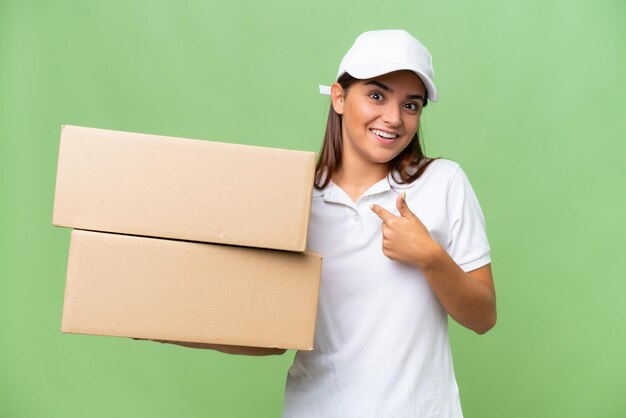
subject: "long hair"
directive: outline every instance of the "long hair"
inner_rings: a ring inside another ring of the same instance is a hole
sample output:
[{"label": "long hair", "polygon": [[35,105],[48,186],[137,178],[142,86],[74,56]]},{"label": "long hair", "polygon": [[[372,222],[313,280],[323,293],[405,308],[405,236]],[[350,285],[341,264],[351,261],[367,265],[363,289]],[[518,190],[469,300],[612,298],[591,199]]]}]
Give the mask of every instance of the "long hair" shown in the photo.
[{"label": "long hair", "polygon": [[[314,184],[315,188],[322,189],[328,185],[333,175],[340,166],[342,158],[342,117],[335,112],[331,103],[329,110],[325,134],[319,158],[316,165]],[[388,163],[395,181],[401,184],[410,183],[418,179],[430,164],[441,157],[426,157],[421,149],[419,129],[408,145],[393,159]],[[345,72],[337,81],[347,94],[349,87],[358,80]],[[426,96],[424,106],[429,102]],[[400,178],[396,178],[396,173]]]}]

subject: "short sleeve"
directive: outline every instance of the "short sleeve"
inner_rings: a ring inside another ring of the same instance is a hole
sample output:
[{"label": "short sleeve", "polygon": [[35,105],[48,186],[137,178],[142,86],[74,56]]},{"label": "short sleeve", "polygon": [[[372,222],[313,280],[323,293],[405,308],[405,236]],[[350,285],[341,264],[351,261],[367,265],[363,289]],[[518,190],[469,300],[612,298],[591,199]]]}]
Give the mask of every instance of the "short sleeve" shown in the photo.
[{"label": "short sleeve", "polygon": [[490,247],[487,236],[485,219],[476,195],[464,171],[459,166],[453,176],[448,189],[446,199],[446,208],[449,225],[449,236],[446,250],[453,260],[466,272],[479,268],[490,263]]}]

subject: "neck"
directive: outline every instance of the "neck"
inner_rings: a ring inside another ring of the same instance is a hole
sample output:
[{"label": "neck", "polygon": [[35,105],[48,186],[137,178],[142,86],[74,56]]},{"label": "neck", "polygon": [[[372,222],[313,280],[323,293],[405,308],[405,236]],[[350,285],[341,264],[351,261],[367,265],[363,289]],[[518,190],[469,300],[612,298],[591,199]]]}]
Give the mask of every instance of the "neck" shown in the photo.
[{"label": "neck", "polygon": [[387,164],[374,164],[359,159],[349,154],[344,154],[339,167],[334,174],[332,178],[333,182],[340,187],[355,201],[368,189],[376,183],[387,176],[389,169]]}]

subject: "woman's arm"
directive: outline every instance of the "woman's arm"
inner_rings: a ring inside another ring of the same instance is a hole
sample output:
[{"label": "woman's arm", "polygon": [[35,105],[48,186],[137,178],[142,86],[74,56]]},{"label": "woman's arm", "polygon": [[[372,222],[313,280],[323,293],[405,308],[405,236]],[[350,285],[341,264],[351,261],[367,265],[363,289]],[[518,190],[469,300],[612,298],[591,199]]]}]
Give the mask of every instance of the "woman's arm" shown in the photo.
[{"label": "woman's arm", "polygon": [[229,354],[245,355],[252,356],[283,355],[286,351],[286,349],[272,348],[256,347],[229,345],[212,344],[200,343],[184,342],[164,340],[150,340],[161,343],[177,345],[190,348],[201,349],[210,349]]},{"label": "woman's arm", "polygon": [[442,247],[430,235],[428,230],[415,214],[409,210],[403,195],[399,195],[396,204],[401,216],[397,217],[378,205],[372,205],[372,210],[382,219],[383,253],[391,259],[415,265],[422,270],[433,291],[452,318],[462,325],[480,334],[484,334],[495,325],[496,317],[495,291],[490,264],[467,273],[463,271]]},{"label": "woman's arm", "polygon": [[470,272],[463,271],[442,247],[434,240],[432,261],[423,264],[421,268],[431,288],[451,317],[460,324],[480,334],[484,334],[495,326],[497,315],[496,310],[495,289],[492,276],[491,263]]}]

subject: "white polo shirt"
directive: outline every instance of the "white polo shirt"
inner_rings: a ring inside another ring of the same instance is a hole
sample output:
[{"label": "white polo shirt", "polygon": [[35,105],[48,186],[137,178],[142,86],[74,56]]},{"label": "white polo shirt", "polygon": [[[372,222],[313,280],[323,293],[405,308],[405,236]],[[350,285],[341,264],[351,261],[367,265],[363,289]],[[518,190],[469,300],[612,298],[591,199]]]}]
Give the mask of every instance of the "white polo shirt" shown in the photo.
[{"label": "white polo shirt", "polygon": [[354,203],[344,191],[332,182],[322,191],[314,189],[310,223],[308,247],[322,255],[323,261],[314,350],[297,352],[287,376],[283,418],[426,418],[463,417],[449,344],[446,312],[432,291],[419,268],[391,260],[382,253],[381,221],[368,207],[373,202],[398,215],[395,202],[398,194],[407,191],[406,199],[409,207],[427,227],[430,233],[464,271],[470,271],[490,263],[490,247],[487,239],[485,221],[478,201],[465,173],[455,161],[440,159],[433,162],[418,180],[410,184],[397,184],[390,175],[372,186]]}]

